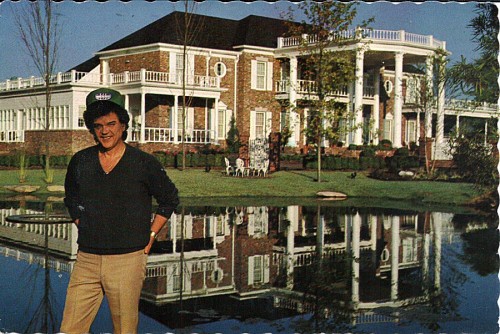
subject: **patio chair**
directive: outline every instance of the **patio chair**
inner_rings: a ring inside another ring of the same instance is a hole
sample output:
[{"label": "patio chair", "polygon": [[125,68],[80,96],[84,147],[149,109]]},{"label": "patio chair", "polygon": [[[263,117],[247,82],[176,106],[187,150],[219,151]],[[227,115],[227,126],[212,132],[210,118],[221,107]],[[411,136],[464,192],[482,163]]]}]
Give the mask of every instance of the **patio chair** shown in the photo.
[{"label": "patio chair", "polygon": [[243,177],[245,173],[245,170],[244,163],[243,159],[239,158],[237,158],[236,161],[235,171],[235,175],[238,176],[241,172],[241,176]]},{"label": "patio chair", "polygon": [[234,167],[230,165],[229,159],[225,157],[224,160],[225,158],[225,162],[226,168],[225,166],[226,175],[233,175],[234,171]]},{"label": "patio chair", "polygon": [[264,164],[259,165],[258,169],[256,170],[257,176],[260,176],[261,172],[264,178],[265,177],[268,171],[269,165],[269,159],[266,159],[264,162]]}]

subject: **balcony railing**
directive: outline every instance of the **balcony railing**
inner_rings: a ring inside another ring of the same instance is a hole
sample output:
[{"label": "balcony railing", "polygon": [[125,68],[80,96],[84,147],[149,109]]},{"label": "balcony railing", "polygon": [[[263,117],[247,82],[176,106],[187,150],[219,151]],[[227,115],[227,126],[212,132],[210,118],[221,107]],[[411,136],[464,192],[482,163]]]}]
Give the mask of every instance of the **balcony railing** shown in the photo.
[{"label": "balcony railing", "polygon": [[[309,94],[314,95],[317,91],[316,86],[316,82],[309,80],[298,80],[295,89],[298,94]],[[290,93],[290,84],[289,80],[280,80],[276,82],[276,86],[275,86],[277,94]],[[374,86],[363,86],[363,96],[367,98],[373,98],[374,94]],[[347,86],[334,92],[333,95],[337,97],[348,97],[348,91]]]},{"label": "balcony railing", "polygon": [[[182,76],[177,75],[173,75],[167,72],[147,71],[143,69],[139,71],[127,71],[120,73],[112,73],[106,76],[99,74],[75,71],[60,73],[50,76],[49,82],[54,85],[65,84],[70,83],[74,84],[76,83],[94,85],[103,85],[107,84],[114,85],[140,82],[144,84],[149,83],[161,83],[181,87],[183,82]],[[42,87],[46,84],[44,78],[40,77],[32,77],[28,78],[19,78],[7,80],[0,83],[0,91],[5,91],[27,89],[37,87]],[[186,84],[188,88],[220,88],[220,79],[217,77],[194,75],[186,76]]]},{"label": "balcony railing", "polygon": [[[171,128],[163,128],[145,127],[145,136],[144,141],[147,142],[170,143],[178,143],[182,142],[182,129],[175,130]],[[186,130],[184,143],[203,144],[208,144],[216,142],[215,137],[215,131],[213,130],[196,129]],[[131,141],[136,142],[140,141],[140,130],[132,130],[132,136]]]},{"label": "balcony railing", "polygon": [[[415,45],[446,49],[446,42],[434,39],[432,35],[423,35],[411,33],[401,30],[394,31],[392,30],[366,29],[352,29],[350,30],[342,31],[340,34],[342,39],[354,39],[355,36],[359,36],[364,41],[368,40],[375,41],[384,41],[406,43]],[[312,35],[301,35],[303,36],[285,37],[278,37],[278,48],[295,47],[301,45],[301,43],[313,44],[317,42],[317,38]]]}]

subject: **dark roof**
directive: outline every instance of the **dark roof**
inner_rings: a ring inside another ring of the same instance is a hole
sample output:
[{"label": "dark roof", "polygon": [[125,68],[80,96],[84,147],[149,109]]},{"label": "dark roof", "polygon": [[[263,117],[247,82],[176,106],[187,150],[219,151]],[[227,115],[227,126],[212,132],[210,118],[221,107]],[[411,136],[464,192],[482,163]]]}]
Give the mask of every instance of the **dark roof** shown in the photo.
[{"label": "dark roof", "polygon": [[[189,18],[188,40],[187,44],[190,46],[226,50],[233,50],[234,45],[249,45],[267,47],[276,47],[277,43],[277,38],[283,35],[287,29],[283,20],[251,15],[239,21],[195,14],[188,14]],[[99,51],[104,51],[156,43],[162,43],[182,45],[183,43],[185,28],[183,12],[173,12],[116,42]]]},{"label": "dark roof", "polygon": [[[248,16],[241,20],[234,20],[194,14],[188,14],[190,19],[189,23],[188,46],[223,50],[234,50],[234,46],[248,45],[272,48],[277,48],[277,38],[283,36],[288,30],[284,20],[253,15]],[[99,51],[107,51],[157,43],[183,45],[184,26],[184,12],[173,12],[104,48]],[[94,57],[72,69],[80,71],[89,71],[99,64],[99,57]]]}]

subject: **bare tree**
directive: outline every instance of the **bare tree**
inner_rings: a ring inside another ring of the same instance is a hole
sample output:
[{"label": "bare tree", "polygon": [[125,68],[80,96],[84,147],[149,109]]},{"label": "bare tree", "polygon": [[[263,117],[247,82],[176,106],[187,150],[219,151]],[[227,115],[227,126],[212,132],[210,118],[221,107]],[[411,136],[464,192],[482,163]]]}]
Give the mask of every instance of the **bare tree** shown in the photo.
[{"label": "bare tree", "polygon": [[[27,3],[23,6],[17,6],[18,11],[14,11],[14,15],[16,23],[19,29],[19,34],[21,41],[31,60],[44,80],[45,92],[44,122],[43,127],[47,134],[50,130],[50,119],[52,88],[51,83],[58,59],[59,39],[61,30],[58,24],[57,16],[53,10],[53,1],[35,1]],[[45,162],[44,166],[45,176],[45,183],[53,183],[53,171],[50,164],[50,143],[47,137],[44,141],[44,148]]]},{"label": "bare tree", "polygon": [[181,137],[182,159],[182,170],[186,169],[186,150],[187,152],[186,141],[188,108],[191,104],[192,100],[192,96],[188,96],[186,84],[191,82],[193,78],[190,77],[188,70],[190,71],[190,62],[188,61],[189,55],[189,48],[200,33],[203,26],[203,21],[198,17],[194,16],[196,6],[196,2],[187,0],[184,0],[184,12],[183,19],[175,25],[178,27],[177,35],[181,44],[182,42],[182,73],[180,73],[181,77],[182,91],[182,128]]}]

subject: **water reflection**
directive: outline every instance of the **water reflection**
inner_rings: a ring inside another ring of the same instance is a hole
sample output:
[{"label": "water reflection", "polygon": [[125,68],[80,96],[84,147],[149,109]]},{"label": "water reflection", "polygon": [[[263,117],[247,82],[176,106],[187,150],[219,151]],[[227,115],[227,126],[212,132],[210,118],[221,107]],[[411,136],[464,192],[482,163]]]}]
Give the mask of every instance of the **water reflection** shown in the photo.
[{"label": "water reflection", "polygon": [[[156,322],[155,329],[190,329],[213,323],[220,325],[228,319],[245,320],[254,319],[252,330],[261,330],[266,322],[273,321],[273,332],[293,330],[297,332],[336,331],[377,332],[376,326],[391,324],[413,326],[419,330],[440,331],[448,323],[461,321],[470,316],[461,310],[461,289],[469,279],[465,265],[485,276],[498,271],[495,243],[499,241],[495,232],[496,222],[488,218],[440,212],[321,206],[307,206],[183,207],[172,216],[166,229],[162,230],[148,260],[146,279],[142,293],[141,313]],[[33,264],[43,263],[43,268],[69,273],[76,254],[76,228],[70,224],[12,224],[5,221],[5,216],[23,213],[39,213],[36,208],[2,208],[0,230],[4,245],[0,247],[2,254]],[[62,304],[59,308],[44,314],[62,313]],[[498,329],[494,318],[487,328]],[[53,309],[53,303],[44,302],[45,309]],[[51,286],[46,284],[44,288],[50,296]],[[457,231],[463,238],[457,243]],[[60,290],[64,294],[65,285]]]}]

